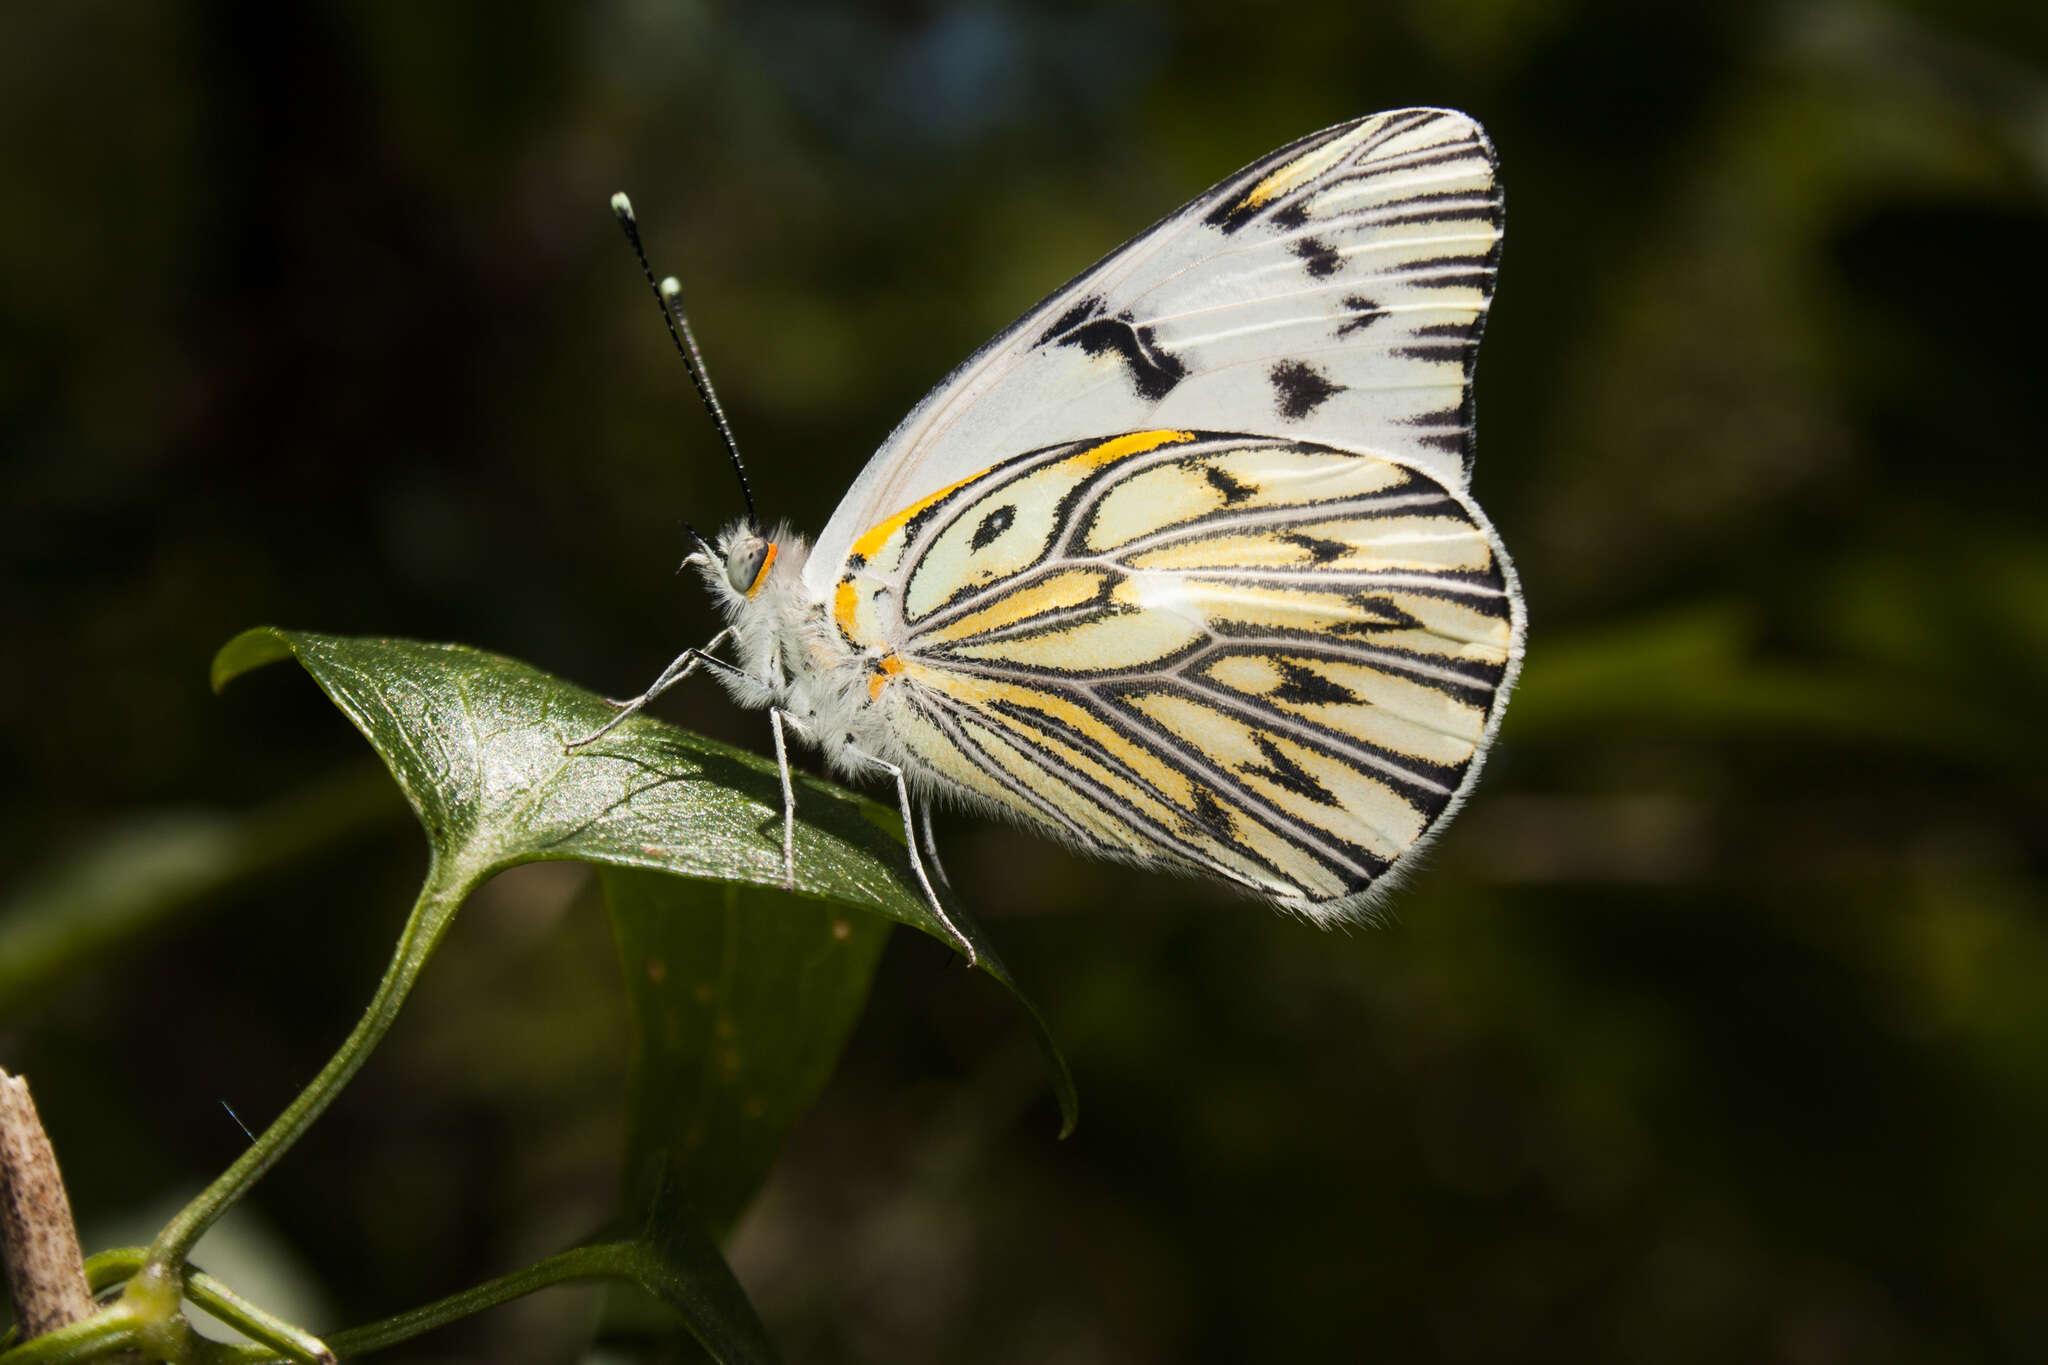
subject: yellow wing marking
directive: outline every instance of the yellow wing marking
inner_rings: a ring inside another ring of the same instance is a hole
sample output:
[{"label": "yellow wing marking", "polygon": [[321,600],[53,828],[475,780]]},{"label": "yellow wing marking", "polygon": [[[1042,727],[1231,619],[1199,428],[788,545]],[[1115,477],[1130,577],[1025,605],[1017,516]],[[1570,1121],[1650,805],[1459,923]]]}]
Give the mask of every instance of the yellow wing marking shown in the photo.
[{"label": "yellow wing marking", "polygon": [[1097,503],[1085,548],[1098,554],[1116,550],[1129,542],[1217,512],[1248,512],[1265,508],[1308,505],[1345,497],[1363,497],[1390,492],[1410,477],[1398,465],[1357,456],[1254,448],[1250,450],[1231,450],[1144,470],[1118,481]]},{"label": "yellow wing marking", "polygon": [[854,638],[858,605],[858,592],[852,576],[841,579],[835,589],[833,613],[843,632],[850,638]]},{"label": "yellow wing marking", "polygon": [[[1057,692],[1024,684],[994,683],[975,690],[983,707],[996,700],[1033,711],[1087,738],[1157,792],[1181,815],[1194,809],[1195,797],[1188,778],[1149,749],[1115,728],[1105,724],[1094,712]],[[1124,794],[1136,804],[1149,805],[1162,820],[1167,820],[1166,810],[1156,805],[1158,798],[1142,798],[1137,788],[1104,773],[1103,781],[1124,789]],[[958,674],[932,679],[950,693],[960,695],[954,681]]]},{"label": "yellow wing marking", "polygon": [[[1483,531],[1467,520],[1446,516],[1347,518],[1291,524],[1283,534],[1264,529],[1193,536],[1127,556],[1131,568],[1186,572],[1271,568],[1310,568],[1335,571],[1480,570],[1490,567],[1493,554]],[[1338,552],[1317,557],[1326,545]]]},{"label": "yellow wing marking", "polygon": [[941,489],[897,512],[872,527],[854,542],[851,552],[865,559],[870,559],[899,531],[913,518],[990,471],[985,469]]},{"label": "yellow wing marking", "polygon": [[[1014,735],[991,727],[1004,724],[995,714],[970,710],[954,716],[960,740],[910,706],[900,711],[899,737],[923,760],[958,784],[960,788],[1003,810],[1102,846],[1145,858],[1153,853],[1152,846],[1136,831],[1068,785],[1047,781],[1045,771],[1020,748]],[[1001,774],[1000,778],[959,747],[962,740],[974,744]],[[1042,806],[1019,795],[1018,787],[1035,795]]]},{"label": "yellow wing marking", "polygon": [[1073,463],[1088,467],[1098,467],[1121,459],[1151,451],[1165,445],[1193,441],[1196,437],[1192,431],[1164,429],[1129,433],[1100,443],[1069,458]]},{"label": "yellow wing marking", "polygon": [[[1416,841],[1428,824],[1425,815],[1391,786],[1330,753],[1283,734],[1259,731],[1247,722],[1194,699],[1163,691],[1135,694],[1130,702],[1167,732],[1180,737],[1288,817],[1311,830],[1320,830],[1390,862]],[[1273,774],[1261,739],[1321,789],[1321,798]]]},{"label": "yellow wing marking", "polygon": [[902,707],[893,723],[897,736],[912,752],[951,781],[957,788],[997,808],[1027,819],[1038,819],[1060,829],[1034,808],[1024,804],[1006,787],[960,750],[949,734],[929,720],[915,707]]},{"label": "yellow wing marking", "polygon": [[[1298,894],[1304,881],[1325,875],[1315,859],[1256,821],[1228,817],[1221,831],[1206,827],[1194,780],[1153,751],[1060,692],[1018,684],[991,683],[912,664],[911,677],[970,705],[972,711],[958,720],[963,734],[978,743],[1011,781],[1037,795],[1069,822],[1106,847],[1228,874],[1274,894]],[[906,712],[905,736],[922,757],[983,797],[1024,818],[1060,825],[989,775],[936,729]],[[1184,857],[1154,841],[1150,835],[1079,789],[1048,778],[1042,757],[1062,761],[1100,786],[1111,799],[1178,838],[1208,863]],[[1004,714],[991,708],[1000,701],[1018,709]],[[1086,740],[1094,749],[1085,749],[1071,736]]]},{"label": "yellow wing marking", "polygon": [[1180,600],[1212,623],[1355,638],[1359,643],[1433,656],[1464,657],[1498,664],[1506,659],[1511,643],[1510,621],[1453,600],[1391,589],[1355,600],[1342,593],[1204,580],[1181,585]]},{"label": "yellow wing marking", "polygon": [[[1038,562],[1062,529],[1060,514],[1068,493],[1110,464],[1196,439],[1193,432],[1152,430],[1108,438],[1055,458],[1041,459],[1006,477],[993,469],[992,488],[973,502],[964,502],[952,524],[918,552],[900,606],[905,620],[914,624],[964,591],[999,585]],[[889,540],[876,545],[869,569],[885,573],[895,569],[894,558],[908,553],[908,532],[900,531]]]},{"label": "yellow wing marking", "polygon": [[1025,586],[1004,592],[991,604],[938,629],[921,633],[919,643],[922,648],[966,639],[998,631],[1062,609],[1082,606],[1097,599],[1105,575],[1097,569],[1068,569],[1051,574]]},{"label": "yellow wing marking", "polygon": [[[1469,761],[1483,732],[1487,711],[1432,687],[1368,665],[1306,656],[1240,654],[1227,656],[1205,667],[1204,675],[1226,689],[1261,700],[1276,709],[1399,756],[1412,757],[1434,765],[1457,766]],[[1290,674],[1316,676],[1329,685],[1327,698],[1299,699],[1289,692]]]},{"label": "yellow wing marking", "polygon": [[[1015,638],[958,646],[955,657],[1076,673],[1106,673],[1140,669],[1162,662],[1208,636],[1207,625],[1199,619],[1173,610],[1137,610],[1095,614],[1063,628]],[[1128,579],[1116,587],[1112,600],[1117,606],[1144,607],[1142,597],[1146,584]]]},{"label": "yellow wing marking", "polygon": [[1364,126],[1350,134],[1323,145],[1275,169],[1243,196],[1234,211],[1241,212],[1255,209],[1302,183],[1321,174],[1346,156],[1373,124]]},{"label": "yellow wing marking", "polygon": [[962,731],[977,742],[1011,780],[1026,787],[1087,830],[1104,845],[1140,857],[1151,855],[1155,846],[1137,827],[1109,812],[1077,788],[1062,782],[1048,780],[1044,767],[1020,741],[1017,735],[996,729],[987,718],[969,715],[959,718]]},{"label": "yellow wing marking", "polygon": [[[913,519],[961,489],[988,475],[996,466],[989,467],[934,492],[875,524],[854,542],[850,554],[872,563]],[[1069,457],[1064,463],[1084,469],[1097,467],[1173,444],[1194,441],[1194,432],[1162,429],[1124,434],[1101,442]],[[841,579],[834,592],[833,617],[850,640],[858,638],[859,597],[851,575]]]}]

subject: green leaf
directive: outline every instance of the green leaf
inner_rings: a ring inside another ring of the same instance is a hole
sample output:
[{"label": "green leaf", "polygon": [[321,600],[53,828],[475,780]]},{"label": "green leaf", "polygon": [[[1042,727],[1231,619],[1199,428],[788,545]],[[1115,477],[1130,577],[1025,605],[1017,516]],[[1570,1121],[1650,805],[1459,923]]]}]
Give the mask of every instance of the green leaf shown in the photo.
[{"label": "green leaf", "polygon": [[656,1189],[669,1183],[686,1190],[699,1217],[716,1233],[730,1228],[768,1174],[789,1130],[827,1081],[862,1007],[889,928],[886,921],[780,892],[730,884],[719,886],[627,870],[606,870],[602,882],[634,1011],[635,1052],[629,1089],[627,1153],[628,1207],[651,1208]]},{"label": "green leaf", "polygon": [[638,1287],[677,1312],[692,1335],[719,1362],[775,1360],[774,1351],[743,1290],[725,1262],[716,1242],[704,1232],[703,1216],[678,1179],[663,1179],[649,1189],[644,1224],[637,1238],[624,1245],[632,1249],[631,1278]]},{"label": "green leaf", "polygon": [[[614,715],[603,699],[524,664],[464,646],[257,628],[228,642],[214,662],[215,687],[260,664],[295,657],[383,757],[427,830],[452,885],[526,861],[568,858],[779,890],[782,882],[780,786],[774,763],[639,714],[589,747],[569,752],[564,745],[593,732]],[[830,784],[798,774],[795,889],[802,896],[876,913],[953,944],[914,886],[895,815]],[[1067,1131],[1076,1115],[1071,1078],[1041,1019],[965,910],[951,903],[947,911],[977,952],[980,967],[1017,997],[1049,1062]]]},{"label": "green leaf", "polygon": [[[695,922],[665,923],[679,900],[623,873],[634,868],[757,887],[781,883],[779,775],[764,761],[637,715],[596,743],[571,745],[601,728],[611,713],[604,700],[511,660],[459,646],[257,629],[232,639],[214,660],[215,688],[262,664],[295,657],[382,757],[427,832],[433,858],[386,973],[362,1018],[319,1074],[234,1162],[160,1231],[131,1284],[181,1281],[191,1247],[317,1119],[381,1039],[464,899],[489,875],[527,861],[579,859],[621,870],[612,889],[626,961],[656,988],[676,969],[698,1013],[687,1020],[673,991],[637,990],[644,1046],[637,1074],[635,1144],[653,1172],[639,1192],[648,1231],[611,1249],[634,1263],[595,1267],[588,1247],[384,1325],[407,1332],[565,1274],[625,1275],[681,1310],[696,1336],[724,1359],[764,1359],[765,1337],[695,1212],[700,1192],[712,1217],[729,1224],[766,1172],[787,1130],[828,1074],[865,993],[885,929],[855,929],[844,908],[867,910],[953,943],[954,934],[911,889],[907,856],[869,802],[806,778],[794,893],[729,895]],[[1069,1130],[1074,1110],[1071,1081],[1040,1020],[959,906],[947,910],[985,969],[1018,996],[1048,1057]],[[298,1328],[275,1321],[275,1341],[298,1340]],[[713,1342],[731,1327],[730,1354]]]}]

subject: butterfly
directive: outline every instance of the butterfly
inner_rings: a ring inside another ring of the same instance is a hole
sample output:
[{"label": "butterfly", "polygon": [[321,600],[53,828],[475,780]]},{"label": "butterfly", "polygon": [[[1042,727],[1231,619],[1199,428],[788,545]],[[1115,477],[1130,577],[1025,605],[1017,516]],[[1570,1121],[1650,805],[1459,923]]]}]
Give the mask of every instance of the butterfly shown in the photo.
[{"label": "butterfly", "polygon": [[[815,542],[759,522],[741,469],[749,513],[690,555],[728,624],[705,648],[685,651],[620,719],[701,666],[717,674],[739,705],[767,710],[783,784],[785,878],[795,872],[788,734],[816,746],[839,775],[892,781],[918,885],[943,924],[953,927],[932,885],[931,803],[941,800],[1010,818],[1101,858],[1210,877],[1325,925],[1362,918],[1472,790],[1523,657],[1526,610],[1508,553],[1471,494],[1474,362],[1494,286],[1503,218],[1492,146],[1477,122],[1452,110],[1417,108],[1375,114],[1301,138],[1241,170],[1082,272],[974,354],[916,406],[871,458]],[[702,395],[726,430],[670,279],[658,287]],[[613,201],[638,250],[629,204]]]}]

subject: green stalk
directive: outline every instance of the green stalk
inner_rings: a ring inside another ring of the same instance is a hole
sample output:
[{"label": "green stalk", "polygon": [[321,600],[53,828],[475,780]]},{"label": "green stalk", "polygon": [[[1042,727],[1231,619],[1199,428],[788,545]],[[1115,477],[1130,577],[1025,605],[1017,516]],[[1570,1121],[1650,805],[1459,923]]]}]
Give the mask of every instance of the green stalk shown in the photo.
[{"label": "green stalk", "polygon": [[[643,1283],[649,1278],[647,1249],[637,1241],[578,1246],[516,1271],[388,1318],[333,1334],[328,1342],[337,1355],[350,1358],[392,1346],[470,1315],[555,1285],[580,1281],[615,1280]],[[277,1361],[282,1353],[263,1345],[235,1347],[231,1359],[237,1365]]]},{"label": "green stalk", "polygon": [[188,1273],[184,1282],[184,1293],[191,1301],[288,1360],[307,1365],[335,1365],[336,1355],[319,1338],[258,1308],[210,1276],[195,1270]]},{"label": "green stalk", "polygon": [[132,1246],[111,1249],[97,1253],[85,1260],[85,1273],[90,1291],[96,1295],[131,1278],[141,1270],[148,1260],[147,1248]]},{"label": "green stalk", "polygon": [[103,1309],[89,1317],[14,1347],[5,1354],[7,1365],[64,1365],[105,1357],[136,1342],[140,1326],[135,1312],[118,1306]]},{"label": "green stalk", "polygon": [[455,873],[437,856],[405,926],[389,966],[361,1020],[315,1078],[234,1163],[165,1226],[147,1252],[149,1266],[181,1269],[194,1244],[303,1135],[360,1067],[391,1026],[408,993],[475,882],[474,874],[465,868]]}]

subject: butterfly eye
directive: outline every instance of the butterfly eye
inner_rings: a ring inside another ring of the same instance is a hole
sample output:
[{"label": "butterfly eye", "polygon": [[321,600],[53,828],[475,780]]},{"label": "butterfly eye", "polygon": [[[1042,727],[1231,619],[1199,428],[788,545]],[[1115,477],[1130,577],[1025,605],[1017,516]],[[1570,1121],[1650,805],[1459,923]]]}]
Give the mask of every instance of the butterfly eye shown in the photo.
[{"label": "butterfly eye", "polygon": [[726,564],[728,580],[735,591],[751,596],[759,588],[776,553],[776,548],[772,543],[756,537],[748,537],[735,545],[729,553]]}]

